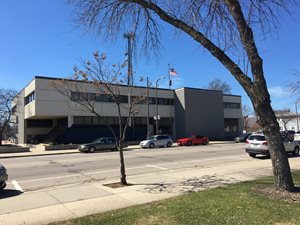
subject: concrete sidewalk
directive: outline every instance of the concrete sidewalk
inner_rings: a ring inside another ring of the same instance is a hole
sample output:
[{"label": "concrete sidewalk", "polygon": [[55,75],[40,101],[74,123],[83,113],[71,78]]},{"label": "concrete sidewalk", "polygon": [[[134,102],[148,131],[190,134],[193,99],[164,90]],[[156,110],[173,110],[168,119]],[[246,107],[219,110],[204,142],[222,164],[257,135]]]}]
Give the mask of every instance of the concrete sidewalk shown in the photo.
[{"label": "concrete sidewalk", "polygon": [[[244,156],[248,158],[238,162],[199,168],[188,168],[177,170],[167,169],[160,172],[128,176],[127,181],[133,185],[114,189],[103,185],[120,181],[116,178],[99,182],[78,184],[59,186],[54,188],[22,193],[18,193],[13,190],[7,190],[6,197],[1,195],[0,214],[1,225],[33,224],[34,225],[47,224],[51,222],[60,221],[92,214],[99,213],[111,210],[160,200],[186,193],[242,181],[255,179],[259,177],[272,174],[270,160],[264,160],[254,159]],[[290,158],[291,169],[300,170],[299,157]]]},{"label": "concrete sidewalk", "polygon": [[[81,153],[76,149],[58,150],[49,150],[47,151],[34,148],[32,148],[31,147],[30,152],[10,153],[0,153],[0,159],[3,158],[7,158],[26,157],[34,156],[53,155],[66,154],[70,154]],[[232,141],[213,141],[209,143],[212,144],[234,144],[234,142]],[[128,150],[141,149],[139,145],[131,145],[126,148],[123,150]],[[177,146],[176,142],[175,144],[174,142],[173,146]]]}]

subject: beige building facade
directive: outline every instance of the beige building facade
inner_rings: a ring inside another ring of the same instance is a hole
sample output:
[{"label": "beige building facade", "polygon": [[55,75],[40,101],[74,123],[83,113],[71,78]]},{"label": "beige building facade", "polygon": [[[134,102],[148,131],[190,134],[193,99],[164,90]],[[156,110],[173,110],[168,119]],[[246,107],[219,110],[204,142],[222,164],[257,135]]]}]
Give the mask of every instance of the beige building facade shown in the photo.
[{"label": "beige building facade", "polygon": [[[135,105],[135,112],[131,120],[131,125],[128,129],[125,137],[129,140],[138,140],[146,138],[148,129],[148,135],[155,134],[156,122],[154,118],[159,114],[159,133],[169,134],[174,138],[180,137],[192,134],[200,134],[207,135],[212,139],[224,139],[242,132],[242,120],[241,97],[233,95],[223,95],[222,92],[199,89],[184,88],[173,90],[158,88],[149,88],[136,86],[131,89],[131,96],[141,97],[146,97],[149,89],[148,96],[149,104],[145,101]],[[55,85],[58,78],[36,76],[26,87],[21,90],[18,96],[13,103],[14,113],[14,119],[18,127],[17,138],[19,143],[40,142],[72,143],[89,141],[100,136],[112,136],[110,132],[103,122],[96,116],[80,107],[71,99],[57,91]],[[118,122],[118,116],[116,104],[104,95],[98,97],[95,103],[95,109],[111,126],[117,130]],[[82,91],[70,90],[75,98],[83,93],[94,94],[98,92],[90,81],[82,84]],[[128,105],[128,86],[119,85],[118,90],[121,96],[124,97],[122,117],[126,118],[128,114],[126,106]],[[147,127],[147,120],[150,122]]]}]

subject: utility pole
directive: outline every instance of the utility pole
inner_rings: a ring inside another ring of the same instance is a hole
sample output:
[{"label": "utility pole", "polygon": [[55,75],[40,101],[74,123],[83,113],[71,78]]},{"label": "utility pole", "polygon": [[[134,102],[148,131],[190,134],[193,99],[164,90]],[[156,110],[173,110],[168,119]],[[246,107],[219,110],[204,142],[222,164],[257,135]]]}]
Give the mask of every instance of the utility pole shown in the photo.
[{"label": "utility pole", "polygon": [[[127,55],[127,62],[128,68],[127,72],[128,78],[127,82],[128,86],[128,104],[130,111],[131,109],[131,95],[130,86],[133,86],[133,82],[132,57],[132,46],[131,44],[134,38],[134,34],[133,32],[129,32],[124,34],[124,38],[126,38],[128,43],[127,48],[127,53],[124,55]],[[130,128],[132,124],[131,117],[131,113],[129,113],[129,121],[128,125]]]},{"label": "utility pole", "polygon": [[156,95],[155,93],[156,99],[156,116],[155,114],[154,119],[156,123],[156,135],[158,135],[159,131],[159,124],[160,116],[158,110],[158,83],[160,80],[165,78],[166,77],[162,76],[158,78],[156,82],[156,87],[155,91]]},{"label": "utility pole", "polygon": [[133,32],[129,32],[124,34],[124,38],[126,38],[128,43],[127,48],[128,46],[127,51],[127,55],[128,71],[128,86],[133,86],[133,77],[132,60],[132,42],[134,38],[134,34]]}]

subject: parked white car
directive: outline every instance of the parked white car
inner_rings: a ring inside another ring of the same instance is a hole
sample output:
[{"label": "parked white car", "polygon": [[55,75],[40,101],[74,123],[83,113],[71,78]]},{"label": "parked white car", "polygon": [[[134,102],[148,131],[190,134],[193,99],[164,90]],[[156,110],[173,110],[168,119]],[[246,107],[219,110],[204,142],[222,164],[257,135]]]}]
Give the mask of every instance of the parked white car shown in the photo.
[{"label": "parked white car", "polygon": [[300,139],[300,131],[299,131],[295,133],[294,136],[294,141],[298,141],[299,143]]},{"label": "parked white car", "polygon": [[143,148],[147,148],[164,147],[171,147],[173,143],[172,139],[167,135],[154,135],[147,140],[141,141],[139,145]]},{"label": "parked white car", "polygon": [[[245,149],[247,153],[248,153],[250,157],[254,157],[259,154],[260,155],[270,156],[268,144],[263,134],[254,134],[249,136],[246,142]],[[282,136],[285,149],[287,153],[291,153],[296,156],[299,156],[299,143],[298,141],[294,141],[290,139],[286,136]]]}]

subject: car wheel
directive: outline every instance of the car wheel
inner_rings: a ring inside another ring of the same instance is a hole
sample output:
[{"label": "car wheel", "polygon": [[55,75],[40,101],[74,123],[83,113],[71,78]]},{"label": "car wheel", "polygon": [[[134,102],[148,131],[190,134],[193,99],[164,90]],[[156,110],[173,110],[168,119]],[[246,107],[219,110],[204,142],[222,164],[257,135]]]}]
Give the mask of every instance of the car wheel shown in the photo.
[{"label": "car wheel", "polygon": [[187,146],[191,146],[192,144],[191,140],[190,142],[189,140],[187,143]]},{"label": "car wheel", "polygon": [[149,146],[150,150],[151,149],[155,147],[154,143],[150,143]]},{"label": "car wheel", "polygon": [[208,143],[209,142],[205,141],[204,140],[203,145],[207,145]]},{"label": "car wheel", "polygon": [[3,190],[6,186],[6,182],[1,188],[0,186],[0,190]]},{"label": "car wheel", "polygon": [[249,156],[253,158],[255,158],[256,154],[252,153],[249,153]]},{"label": "car wheel", "polygon": [[93,146],[91,147],[89,147],[89,151],[90,153],[94,153],[96,150],[97,149]]},{"label": "car wheel", "polygon": [[293,154],[295,156],[299,156],[299,147],[295,147]]},{"label": "car wheel", "polygon": [[170,143],[169,141],[167,144],[167,147],[171,147],[172,145],[171,141]]}]

